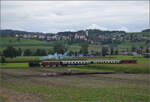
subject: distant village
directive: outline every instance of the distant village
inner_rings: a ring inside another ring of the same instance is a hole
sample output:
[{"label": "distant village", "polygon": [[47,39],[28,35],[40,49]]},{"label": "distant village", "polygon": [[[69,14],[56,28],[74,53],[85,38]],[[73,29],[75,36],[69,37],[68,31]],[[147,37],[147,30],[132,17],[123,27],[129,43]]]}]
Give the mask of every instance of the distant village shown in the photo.
[{"label": "distant village", "polygon": [[63,34],[15,34],[15,37],[23,38],[34,39],[47,40],[47,41],[56,40],[65,40],[78,39],[87,40],[88,36],[88,31],[80,31],[79,33],[71,34],[73,33],[70,34],[69,32],[66,34],[61,35]]},{"label": "distant village", "polygon": [[[81,40],[86,41],[91,43],[95,43],[102,42],[108,44],[106,43],[110,43],[114,41],[122,41],[126,40],[133,41],[143,41],[145,36],[143,35],[138,36],[137,34],[129,34],[131,35],[124,33],[126,32],[120,31],[121,32],[117,31],[110,31],[112,32],[102,31],[104,32],[97,30],[79,30],[81,31],[73,32],[69,32],[71,31],[65,32],[59,32],[55,34],[36,33],[30,33],[26,32],[22,33],[22,32],[20,33],[18,32],[14,34],[10,34],[13,36],[18,38],[33,39],[49,41],[60,40]],[[4,36],[8,34],[2,34],[0,33],[1,36]]]}]

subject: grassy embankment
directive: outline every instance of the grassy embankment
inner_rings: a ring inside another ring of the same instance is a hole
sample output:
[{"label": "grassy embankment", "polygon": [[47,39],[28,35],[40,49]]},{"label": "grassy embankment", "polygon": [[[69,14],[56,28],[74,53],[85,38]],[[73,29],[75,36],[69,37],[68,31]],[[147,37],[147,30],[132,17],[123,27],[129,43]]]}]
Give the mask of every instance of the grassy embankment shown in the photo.
[{"label": "grassy embankment", "polygon": [[103,64],[91,65],[93,64],[85,66],[84,65],[78,66],[71,66],[71,68],[74,67],[73,69],[87,70],[88,72],[88,70],[91,71],[101,71],[108,72],[106,71],[115,72],[122,72],[137,73],[149,73],[150,69],[149,66],[149,62],[150,60],[148,58],[140,57],[142,56],[137,57],[131,56],[116,56],[116,58],[106,58],[108,59],[104,58],[106,59],[99,58],[89,59],[90,60],[114,60],[112,59],[117,60],[127,60],[125,59],[132,60],[137,60],[137,64]]},{"label": "grassy embankment", "polygon": [[[137,60],[137,64],[97,64],[81,65],[75,65],[69,66],[66,68],[76,69],[86,71],[92,71],[109,72],[121,72],[138,73],[149,73],[149,60],[150,59],[139,56],[139,57],[130,56],[113,56],[116,58],[91,58],[86,60],[115,60],[130,59],[128,60],[132,59]],[[29,68],[28,64],[27,62],[23,63],[21,62],[28,61],[38,61],[40,57],[36,56],[32,57],[19,57],[11,59],[9,58],[5,59],[9,62],[9,61],[13,62],[17,62],[17,61],[20,63],[5,63],[1,64],[1,68]],[[62,67],[58,67],[58,69],[60,68]],[[51,67],[54,68],[56,67]],[[48,68],[47,66],[46,68]]]}]

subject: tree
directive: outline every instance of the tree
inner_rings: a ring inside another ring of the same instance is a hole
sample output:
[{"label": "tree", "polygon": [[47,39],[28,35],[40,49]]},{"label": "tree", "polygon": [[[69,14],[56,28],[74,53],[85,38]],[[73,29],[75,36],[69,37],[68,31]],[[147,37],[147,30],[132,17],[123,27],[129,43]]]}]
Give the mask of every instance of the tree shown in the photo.
[{"label": "tree", "polygon": [[135,51],[139,54],[142,54],[142,50],[141,49],[137,49],[137,51]]},{"label": "tree", "polygon": [[78,51],[75,51],[74,54],[76,56],[78,56]]},{"label": "tree", "polygon": [[150,40],[146,40],[145,42],[146,46],[148,44],[150,44]]},{"label": "tree", "polygon": [[0,56],[2,56],[3,55],[1,51],[0,52]]},{"label": "tree", "polygon": [[40,54],[42,56],[46,56],[47,54],[46,50],[45,49],[41,49]]},{"label": "tree", "polygon": [[13,46],[9,46],[3,51],[3,55],[6,57],[8,57],[13,58],[17,56],[17,51]]},{"label": "tree", "polygon": [[115,54],[116,55],[118,55],[118,49],[116,49]]},{"label": "tree", "polygon": [[36,56],[40,56],[40,49],[37,49],[34,55]]},{"label": "tree", "polygon": [[22,54],[22,49],[20,47],[18,50],[18,54],[16,55],[21,56]]},{"label": "tree", "polygon": [[91,54],[94,54],[94,52],[95,51],[91,50]]},{"label": "tree", "polygon": [[17,38],[17,41],[20,42],[21,41],[20,38]]},{"label": "tree", "polygon": [[32,56],[32,53],[30,49],[26,49],[24,52],[24,56]]},{"label": "tree", "polygon": [[1,56],[1,58],[0,62],[3,63],[5,62],[5,57],[3,56]]},{"label": "tree", "polygon": [[127,47],[126,51],[129,52],[129,49]]},{"label": "tree", "polygon": [[111,55],[115,54],[114,53],[114,49],[115,48],[111,47]]},{"label": "tree", "polygon": [[71,51],[67,54],[70,56],[74,55],[74,53],[75,52]]},{"label": "tree", "polygon": [[54,53],[53,49],[49,49],[48,52],[48,54],[54,54]]},{"label": "tree", "polygon": [[150,52],[148,46],[146,49],[146,53],[149,53]]},{"label": "tree", "polygon": [[61,43],[58,43],[54,44],[53,50],[56,54],[56,52],[59,54],[64,54],[67,50],[66,46],[64,46],[66,45]]},{"label": "tree", "polygon": [[95,52],[96,56],[100,56],[101,53],[97,51]]},{"label": "tree", "polygon": [[143,50],[145,48],[142,46],[140,46],[140,49]]},{"label": "tree", "polygon": [[136,47],[134,46],[132,46],[131,51],[134,52],[136,51]]},{"label": "tree", "polygon": [[102,52],[102,56],[108,55],[108,47],[102,47],[102,51],[100,52]]},{"label": "tree", "polygon": [[12,43],[12,40],[10,38],[9,43]]},{"label": "tree", "polygon": [[82,43],[81,46],[80,53],[84,55],[85,57],[88,53],[88,47],[89,47],[88,43]]}]

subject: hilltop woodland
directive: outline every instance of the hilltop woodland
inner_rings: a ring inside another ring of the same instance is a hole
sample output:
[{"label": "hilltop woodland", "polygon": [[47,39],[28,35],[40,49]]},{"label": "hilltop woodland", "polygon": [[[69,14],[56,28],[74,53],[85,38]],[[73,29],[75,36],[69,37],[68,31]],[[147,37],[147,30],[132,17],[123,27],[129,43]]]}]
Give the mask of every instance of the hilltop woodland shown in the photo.
[{"label": "hilltop woodland", "polygon": [[53,54],[57,52],[58,53],[63,54],[67,51],[70,56],[97,56],[116,55],[125,54],[127,55],[138,54],[142,55],[144,53],[149,53],[150,51],[149,44],[150,46],[150,34],[149,36],[150,29],[146,29],[140,32],[129,33],[122,31],[103,31],[95,29],[90,29],[86,30],[83,30],[75,32],[69,32],[71,31],[63,32],[59,32],[55,34],[49,33],[30,32],[11,30],[0,30],[0,47],[1,45],[0,54],[3,60],[5,58],[3,57],[8,57],[13,58],[17,56],[46,56],[49,54]]}]

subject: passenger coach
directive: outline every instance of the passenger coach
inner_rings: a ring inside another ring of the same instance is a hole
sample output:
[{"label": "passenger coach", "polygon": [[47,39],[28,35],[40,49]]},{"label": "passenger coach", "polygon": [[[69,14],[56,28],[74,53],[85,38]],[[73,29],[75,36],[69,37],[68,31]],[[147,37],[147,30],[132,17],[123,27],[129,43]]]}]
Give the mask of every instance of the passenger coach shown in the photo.
[{"label": "passenger coach", "polygon": [[96,64],[135,64],[138,62],[135,60],[90,60],[92,61],[84,60],[78,60],[74,61],[42,61],[41,64],[38,62],[29,62],[29,66],[32,67],[38,66],[42,65],[44,67],[48,66],[48,67],[52,66],[56,66],[56,67],[60,65],[60,66],[75,65],[81,65]]}]

